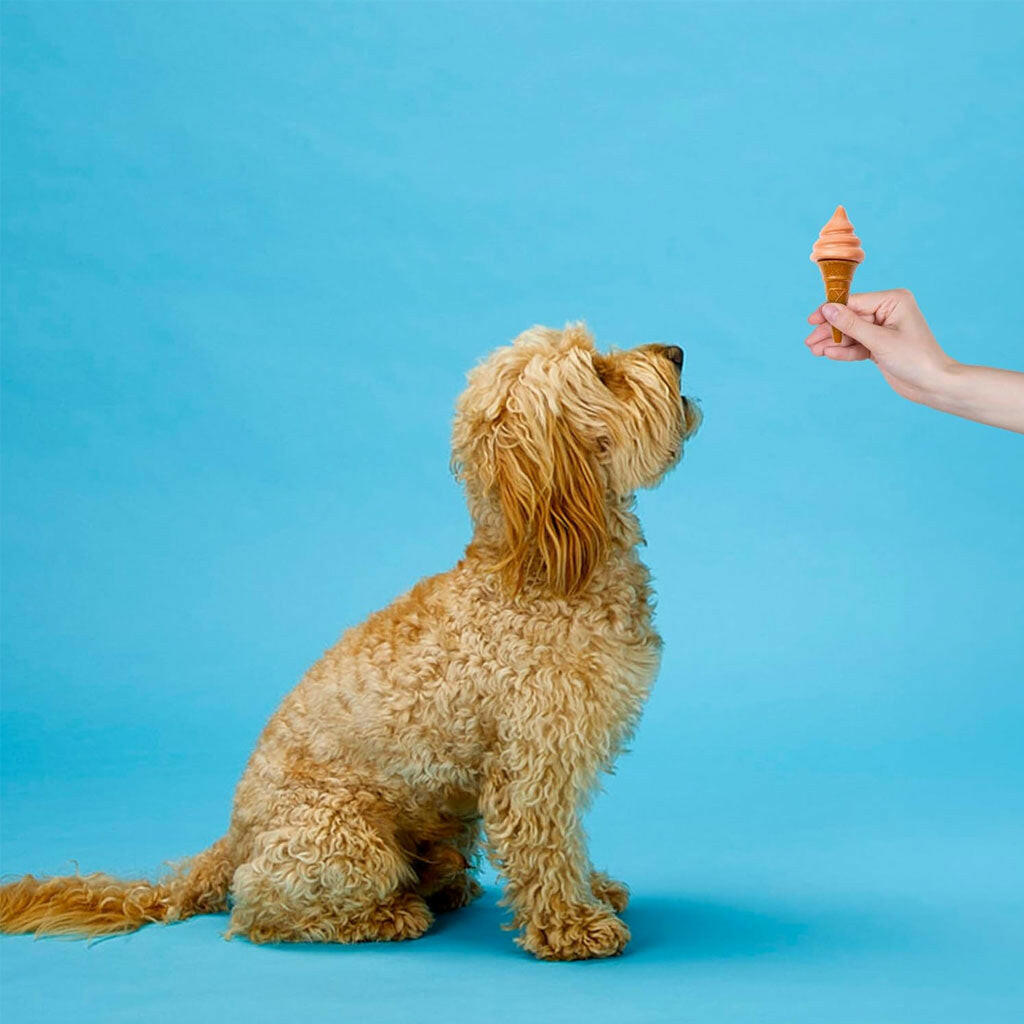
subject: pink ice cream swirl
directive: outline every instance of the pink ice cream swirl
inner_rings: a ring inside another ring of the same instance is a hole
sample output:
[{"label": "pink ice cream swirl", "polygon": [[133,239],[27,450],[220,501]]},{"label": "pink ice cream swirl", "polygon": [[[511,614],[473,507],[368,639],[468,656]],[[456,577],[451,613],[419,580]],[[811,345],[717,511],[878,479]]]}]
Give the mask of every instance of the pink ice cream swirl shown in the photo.
[{"label": "pink ice cream swirl", "polygon": [[860,240],[857,236],[843,206],[840,205],[820,232],[819,237],[814,244],[810,257],[811,261],[818,262],[824,260],[844,260],[859,263],[864,260],[865,254],[860,245]]}]

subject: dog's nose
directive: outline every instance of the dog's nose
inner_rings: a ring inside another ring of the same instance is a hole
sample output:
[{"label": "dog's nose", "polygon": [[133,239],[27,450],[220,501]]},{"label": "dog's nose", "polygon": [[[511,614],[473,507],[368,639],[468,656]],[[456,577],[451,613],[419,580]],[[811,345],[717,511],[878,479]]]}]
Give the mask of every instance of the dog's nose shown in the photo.
[{"label": "dog's nose", "polygon": [[667,346],[664,350],[663,354],[681,370],[683,365],[684,357],[684,351],[678,346]]}]

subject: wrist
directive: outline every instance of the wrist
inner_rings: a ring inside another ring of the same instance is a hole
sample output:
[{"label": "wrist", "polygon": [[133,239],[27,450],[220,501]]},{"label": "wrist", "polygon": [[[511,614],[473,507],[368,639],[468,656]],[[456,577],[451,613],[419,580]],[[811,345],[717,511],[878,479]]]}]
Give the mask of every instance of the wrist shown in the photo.
[{"label": "wrist", "polygon": [[986,368],[951,360],[940,376],[937,383],[933,401],[929,403],[936,409],[975,420],[985,407]]},{"label": "wrist", "polygon": [[922,391],[922,403],[944,411],[955,412],[954,407],[967,400],[969,385],[969,372],[971,368],[947,356],[934,370]]}]

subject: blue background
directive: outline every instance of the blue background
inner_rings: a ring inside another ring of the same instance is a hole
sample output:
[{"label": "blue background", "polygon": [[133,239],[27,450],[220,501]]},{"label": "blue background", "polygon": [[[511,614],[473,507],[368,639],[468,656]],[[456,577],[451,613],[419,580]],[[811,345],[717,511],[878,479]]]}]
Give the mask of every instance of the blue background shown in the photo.
[{"label": "blue background", "polygon": [[348,625],[458,557],[469,532],[462,499],[447,470],[449,417],[467,367],[529,325],[585,318],[604,344],[676,341],[686,347],[688,391],[702,399],[707,421],[676,474],[640,500],[668,652],[637,741],[589,818],[594,860],[633,885],[633,943],[623,960],[567,966],[533,963],[501,932],[495,892],[411,945],[272,949],[219,940],[220,916],[94,944],[4,939],[2,1005],[12,1021],[412,1020],[441,1019],[927,1024],[1021,1020],[1024,892],[1019,863],[1024,827],[1024,439],[899,401],[871,366],[814,361],[801,343],[822,288],[808,248],[837,202],[845,203],[868,252],[859,288],[912,287],[944,346],[961,360],[1022,367],[1020,317],[1023,8],[1019,5],[608,5],[4,4],[3,247],[4,404],[3,871],[149,873],[223,834],[234,782],[265,719],[310,662]]}]

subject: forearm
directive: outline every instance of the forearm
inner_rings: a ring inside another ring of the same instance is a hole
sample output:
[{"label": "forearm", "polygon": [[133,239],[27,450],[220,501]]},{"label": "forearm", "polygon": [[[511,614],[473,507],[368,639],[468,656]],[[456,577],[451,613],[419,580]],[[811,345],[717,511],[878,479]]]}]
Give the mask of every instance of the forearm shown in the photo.
[{"label": "forearm", "polygon": [[955,363],[946,370],[924,401],[933,408],[979,422],[1024,434],[1024,373],[996,368]]}]

